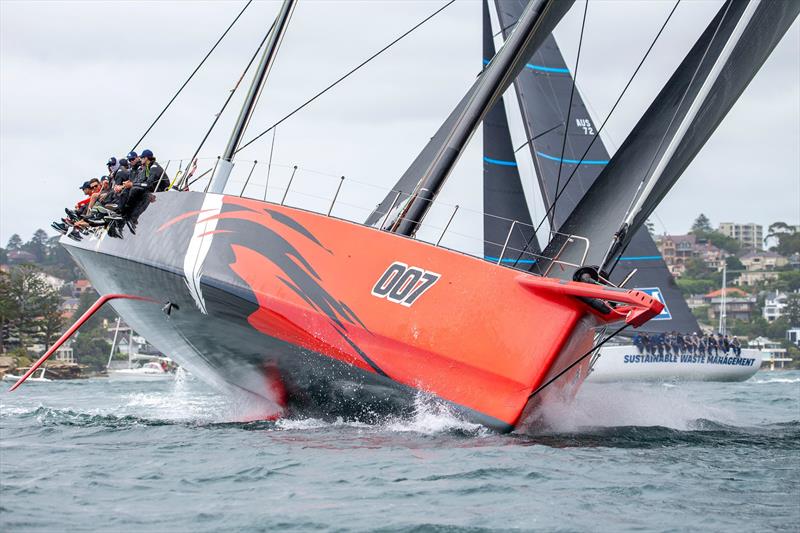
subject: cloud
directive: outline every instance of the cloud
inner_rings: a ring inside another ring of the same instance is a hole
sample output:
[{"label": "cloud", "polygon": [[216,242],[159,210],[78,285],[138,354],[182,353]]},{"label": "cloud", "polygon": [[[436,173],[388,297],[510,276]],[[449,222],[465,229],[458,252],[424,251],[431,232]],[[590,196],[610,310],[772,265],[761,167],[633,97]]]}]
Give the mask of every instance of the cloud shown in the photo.
[{"label": "cloud", "polygon": [[[26,236],[59,216],[62,207],[78,200],[78,183],[102,173],[107,156],[125,154],[244,4],[237,2],[5,2],[0,3],[0,242],[16,232]],[[335,89],[278,128],[274,161],[351,177],[389,189],[473,81],[480,68],[480,2],[457,2]],[[716,222],[728,219],[768,224],[778,218],[797,223],[800,216],[800,67],[798,63],[800,32],[797,22],[699,156],[657,211],[670,231],[684,231],[701,210]],[[245,139],[271,124],[444,3],[427,1],[353,2],[301,1]],[[279,8],[277,2],[255,2],[142,145],[154,150],[162,161],[190,157]],[[578,85],[596,115],[605,116],[673,2],[591,2]],[[645,69],[608,127],[613,140],[620,143],[720,3],[683,2]],[[443,199],[479,209],[480,139],[478,134],[449,181]],[[248,76],[200,154],[204,157],[216,157],[223,149],[249,80]],[[556,31],[568,63],[573,63],[581,14],[576,8]],[[267,160],[269,134],[241,154],[245,158]],[[362,197],[370,203],[381,195],[369,193]]]}]

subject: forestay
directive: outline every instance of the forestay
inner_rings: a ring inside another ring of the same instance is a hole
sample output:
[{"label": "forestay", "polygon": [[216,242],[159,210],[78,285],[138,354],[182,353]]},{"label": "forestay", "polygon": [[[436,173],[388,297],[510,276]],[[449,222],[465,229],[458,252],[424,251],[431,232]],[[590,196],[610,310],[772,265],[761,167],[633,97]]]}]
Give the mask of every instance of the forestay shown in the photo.
[{"label": "forestay", "polygon": [[[799,2],[746,2],[730,0],[723,5],[662,90],[562,226],[561,232],[579,234],[589,238],[593,244],[588,257],[588,263],[611,268],[630,242],[635,232],[639,228],[693,159],[730,109],[797,15],[800,6]],[[583,250],[568,245],[559,258],[566,261],[574,260]],[[564,238],[558,236],[546,247],[545,256],[555,253],[564,245]],[[615,243],[608,249],[593,245],[608,239],[608,235],[616,235]],[[573,274],[568,269],[554,269],[554,275],[569,277]]]}]

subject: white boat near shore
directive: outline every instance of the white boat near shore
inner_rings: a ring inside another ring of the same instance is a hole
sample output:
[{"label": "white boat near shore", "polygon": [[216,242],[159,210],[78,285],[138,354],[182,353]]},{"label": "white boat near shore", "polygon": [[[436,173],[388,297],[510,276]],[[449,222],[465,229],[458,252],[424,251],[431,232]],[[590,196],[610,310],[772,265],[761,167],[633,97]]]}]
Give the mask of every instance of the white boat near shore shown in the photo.
[{"label": "white boat near shore", "polygon": [[591,382],[647,381],[745,381],[757,372],[761,366],[763,354],[760,350],[750,349],[742,349],[741,354],[738,358],[732,354],[704,355],[685,353],[654,354],[642,353],[633,344],[602,347],[587,380]]},{"label": "white boat near shore", "polygon": [[[156,355],[133,353],[134,333],[132,329],[128,327],[120,328],[121,320],[118,316],[114,330],[114,335],[107,365],[108,379],[114,381],[163,381],[175,379],[175,373],[168,370],[172,362],[169,358]],[[128,333],[127,351],[128,355],[127,367],[113,368],[112,361],[117,348],[118,335],[121,330]],[[147,362],[138,366],[142,360]]]},{"label": "white boat near shore", "polygon": [[124,368],[113,370],[108,370],[108,376],[109,380],[118,381],[162,381],[175,379],[175,374],[169,371],[165,371],[160,363],[154,361],[146,363],[142,366],[137,368]]},{"label": "white boat near shore", "polygon": [[[35,374],[30,377],[25,381],[29,382],[52,382],[53,380],[45,377],[46,369],[42,368],[37,378]],[[12,382],[17,382],[22,376],[11,374],[5,374],[2,379],[3,381]]]}]

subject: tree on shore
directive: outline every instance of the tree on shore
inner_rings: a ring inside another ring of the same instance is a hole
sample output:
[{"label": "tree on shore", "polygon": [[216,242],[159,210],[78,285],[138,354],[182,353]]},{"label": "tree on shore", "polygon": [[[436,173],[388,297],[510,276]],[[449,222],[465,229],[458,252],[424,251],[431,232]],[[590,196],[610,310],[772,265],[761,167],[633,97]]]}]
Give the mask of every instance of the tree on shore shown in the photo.
[{"label": "tree on shore", "polygon": [[787,296],[786,306],[784,314],[790,327],[796,327],[800,326],[800,296],[796,293],[792,293]]},{"label": "tree on shore", "polygon": [[17,234],[13,234],[9,239],[6,248],[9,251],[17,251],[21,249],[23,244],[21,237]]},{"label": "tree on shore", "polygon": [[33,265],[21,265],[0,277],[0,321],[2,337],[0,344],[0,351],[4,351],[9,344],[15,344],[24,349],[35,343],[48,343],[55,339],[64,324],[59,310],[61,299],[58,291],[46,282],[42,272]]},{"label": "tree on shore", "polygon": [[48,235],[43,229],[37,229],[29,241],[22,246],[23,250],[33,254],[37,263],[42,263],[46,261],[48,253],[47,245],[48,241]]},{"label": "tree on shore", "polygon": [[772,238],[776,238],[779,244],[771,249],[784,256],[789,256],[795,253],[800,253],[800,232],[797,232],[794,227],[789,225],[784,222],[775,222],[768,227],[767,239]]},{"label": "tree on shore", "polygon": [[694,221],[691,227],[690,233],[707,232],[713,231],[713,228],[711,226],[710,219],[705,215],[702,212]]},{"label": "tree on shore", "polygon": [[18,320],[18,307],[11,296],[11,282],[10,275],[4,271],[0,271],[0,354],[5,353],[5,348],[6,340],[9,334],[9,325]]},{"label": "tree on shore", "polygon": [[695,235],[698,240],[703,241],[707,241],[718,248],[734,255],[740,251],[740,245],[738,241],[713,229],[710,221],[702,212],[695,220],[692,225],[691,229],[689,233]]}]

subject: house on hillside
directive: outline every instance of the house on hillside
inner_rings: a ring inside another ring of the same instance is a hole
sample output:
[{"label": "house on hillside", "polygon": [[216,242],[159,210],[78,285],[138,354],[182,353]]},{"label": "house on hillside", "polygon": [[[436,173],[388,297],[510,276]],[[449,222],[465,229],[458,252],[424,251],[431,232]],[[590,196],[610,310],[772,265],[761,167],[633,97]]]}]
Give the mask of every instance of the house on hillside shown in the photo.
[{"label": "house on hillside", "polygon": [[763,250],[763,226],[758,224],[752,223],[744,224],[740,223],[724,222],[719,225],[718,231],[723,234],[737,241],[740,245],[742,249],[759,250]]},{"label": "house on hillside", "polygon": [[750,295],[741,289],[729,287],[728,288],[716,290],[704,295],[703,299],[709,307],[708,310],[708,320],[713,323],[719,319],[721,311],[723,291],[725,296],[726,318],[730,319],[746,321],[750,321],[756,306],[756,297]]},{"label": "house on hillside", "polygon": [[788,294],[779,291],[774,292],[768,292],[765,297],[764,307],[762,313],[765,320],[772,322],[782,317],[785,309],[787,306]]},{"label": "house on hillside", "polygon": [[80,298],[84,292],[90,291],[93,288],[89,280],[83,279],[78,279],[73,284],[73,297]]},{"label": "house on hillside", "polygon": [[692,234],[685,235],[663,235],[657,239],[657,245],[665,262],[674,276],[680,276],[685,272],[686,264],[692,259],[700,259],[707,268],[719,271],[722,267],[727,253],[715,246],[707,240],[698,238]]},{"label": "house on hillside", "polygon": [[79,307],[80,299],[72,297],[70,298],[64,298],[60,306],[61,315],[64,319],[68,320],[72,318]]},{"label": "house on hillside", "polygon": [[785,257],[775,252],[769,251],[764,252],[753,252],[747,253],[740,257],[740,260],[748,271],[760,271],[764,270],[771,271],[782,267],[788,264],[789,260]]},{"label": "house on hillside", "polygon": [[765,252],[750,252],[740,257],[740,260],[746,269],[734,283],[740,286],[751,286],[764,281],[774,281],[778,279],[779,275],[777,271],[780,268],[790,263],[786,257],[771,251]]},{"label": "house on hillside", "polygon": [[791,363],[793,359],[787,356],[787,350],[781,346],[779,342],[773,341],[765,337],[759,336],[747,343],[748,348],[761,350],[764,354],[762,361],[762,368],[766,368],[770,370],[783,369],[787,363]]},{"label": "house on hillside", "polygon": [[75,363],[77,362],[74,355],[73,346],[73,340],[71,339],[66,342],[55,352],[54,356],[56,360],[61,361],[68,363]]},{"label": "house on hillside", "polygon": [[800,327],[794,327],[787,330],[786,335],[786,339],[790,342],[800,347]]}]

